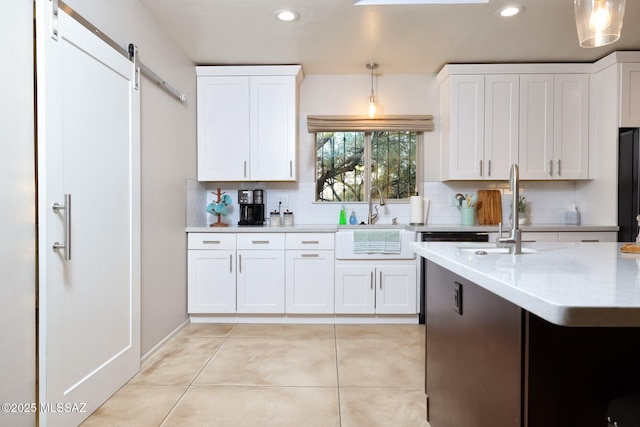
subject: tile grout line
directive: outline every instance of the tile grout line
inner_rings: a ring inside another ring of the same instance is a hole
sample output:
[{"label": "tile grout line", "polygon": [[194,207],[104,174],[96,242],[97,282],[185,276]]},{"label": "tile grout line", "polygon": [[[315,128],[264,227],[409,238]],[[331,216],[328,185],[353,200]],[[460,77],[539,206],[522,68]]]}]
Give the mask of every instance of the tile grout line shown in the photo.
[{"label": "tile grout line", "polygon": [[341,402],[340,383],[338,353],[337,339],[337,335],[336,324],[333,325],[334,337],[335,354],[336,370],[336,381],[337,387],[338,409],[338,415],[339,427],[343,426],[342,425],[342,407]]},{"label": "tile grout line", "polygon": [[187,386],[185,390],[179,397],[169,410],[158,426],[161,427],[166,421],[169,416],[173,411],[185,395],[190,389],[195,381],[212,359],[217,353],[230,336],[238,324],[236,323],[226,335],[221,343],[206,361],[201,368],[196,374],[191,382]]}]

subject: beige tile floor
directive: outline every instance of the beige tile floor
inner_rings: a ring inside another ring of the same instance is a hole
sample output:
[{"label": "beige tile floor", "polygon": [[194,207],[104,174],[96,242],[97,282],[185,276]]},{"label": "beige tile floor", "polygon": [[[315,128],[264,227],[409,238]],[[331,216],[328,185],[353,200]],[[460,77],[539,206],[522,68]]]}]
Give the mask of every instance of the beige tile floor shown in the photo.
[{"label": "beige tile floor", "polygon": [[143,364],[141,371],[84,422],[83,426],[135,426],[300,427],[428,427],[425,417],[424,372],[424,325],[290,325],[258,324],[189,324]]}]

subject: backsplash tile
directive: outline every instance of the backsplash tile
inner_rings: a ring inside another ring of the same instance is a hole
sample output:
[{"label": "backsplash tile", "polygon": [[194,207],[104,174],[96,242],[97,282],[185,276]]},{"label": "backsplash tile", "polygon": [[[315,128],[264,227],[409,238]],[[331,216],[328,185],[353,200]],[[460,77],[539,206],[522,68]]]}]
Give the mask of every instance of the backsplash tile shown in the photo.
[{"label": "backsplash tile", "polygon": [[[219,186],[222,192],[230,195],[233,203],[228,216],[224,217],[222,221],[232,226],[238,223],[237,189],[266,189],[266,213],[270,212],[278,208],[279,196],[288,196],[288,206],[281,209],[293,212],[296,224],[338,224],[341,203],[316,203],[314,199],[315,183],[206,183],[187,180],[187,226],[199,226],[216,222],[217,217],[206,212],[207,205],[215,199],[214,193]],[[504,223],[509,222],[511,194],[507,181],[452,181],[450,182],[425,182],[422,186],[422,193],[426,201],[425,214],[428,210],[428,225],[458,225],[460,221],[460,210],[455,206],[450,206],[449,198],[456,193],[472,194],[481,189],[496,189],[502,191],[502,206]],[[564,213],[574,202],[580,211],[580,205],[576,200],[576,184],[572,181],[520,181],[520,194],[527,197],[527,218],[529,224],[555,224],[564,222]],[[408,202],[389,202],[379,208],[379,224],[390,224],[395,217],[400,224],[408,224],[410,219],[409,206]],[[367,220],[368,205],[365,201],[356,203],[344,203],[348,218],[354,209],[359,223]]]}]

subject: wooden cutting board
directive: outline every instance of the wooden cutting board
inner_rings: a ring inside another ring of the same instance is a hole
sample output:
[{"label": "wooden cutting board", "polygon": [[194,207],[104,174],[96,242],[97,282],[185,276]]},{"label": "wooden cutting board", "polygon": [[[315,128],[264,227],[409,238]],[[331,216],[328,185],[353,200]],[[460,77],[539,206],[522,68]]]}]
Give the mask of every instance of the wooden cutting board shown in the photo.
[{"label": "wooden cutting board", "polygon": [[476,204],[478,223],[481,225],[496,225],[502,221],[502,215],[501,192],[498,190],[478,190],[478,198]]}]

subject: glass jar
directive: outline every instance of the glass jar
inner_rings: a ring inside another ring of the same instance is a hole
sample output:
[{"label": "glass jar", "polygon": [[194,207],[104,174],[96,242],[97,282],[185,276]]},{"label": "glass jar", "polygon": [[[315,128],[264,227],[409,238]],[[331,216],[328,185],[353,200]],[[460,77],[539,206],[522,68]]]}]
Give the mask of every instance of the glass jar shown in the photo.
[{"label": "glass jar", "polygon": [[281,217],[279,212],[278,211],[274,211],[270,213],[270,226],[275,227],[281,226]]},{"label": "glass jar", "polygon": [[284,212],[283,217],[283,222],[284,226],[293,226],[294,224],[294,217],[293,212],[291,212],[287,210],[287,211]]}]

